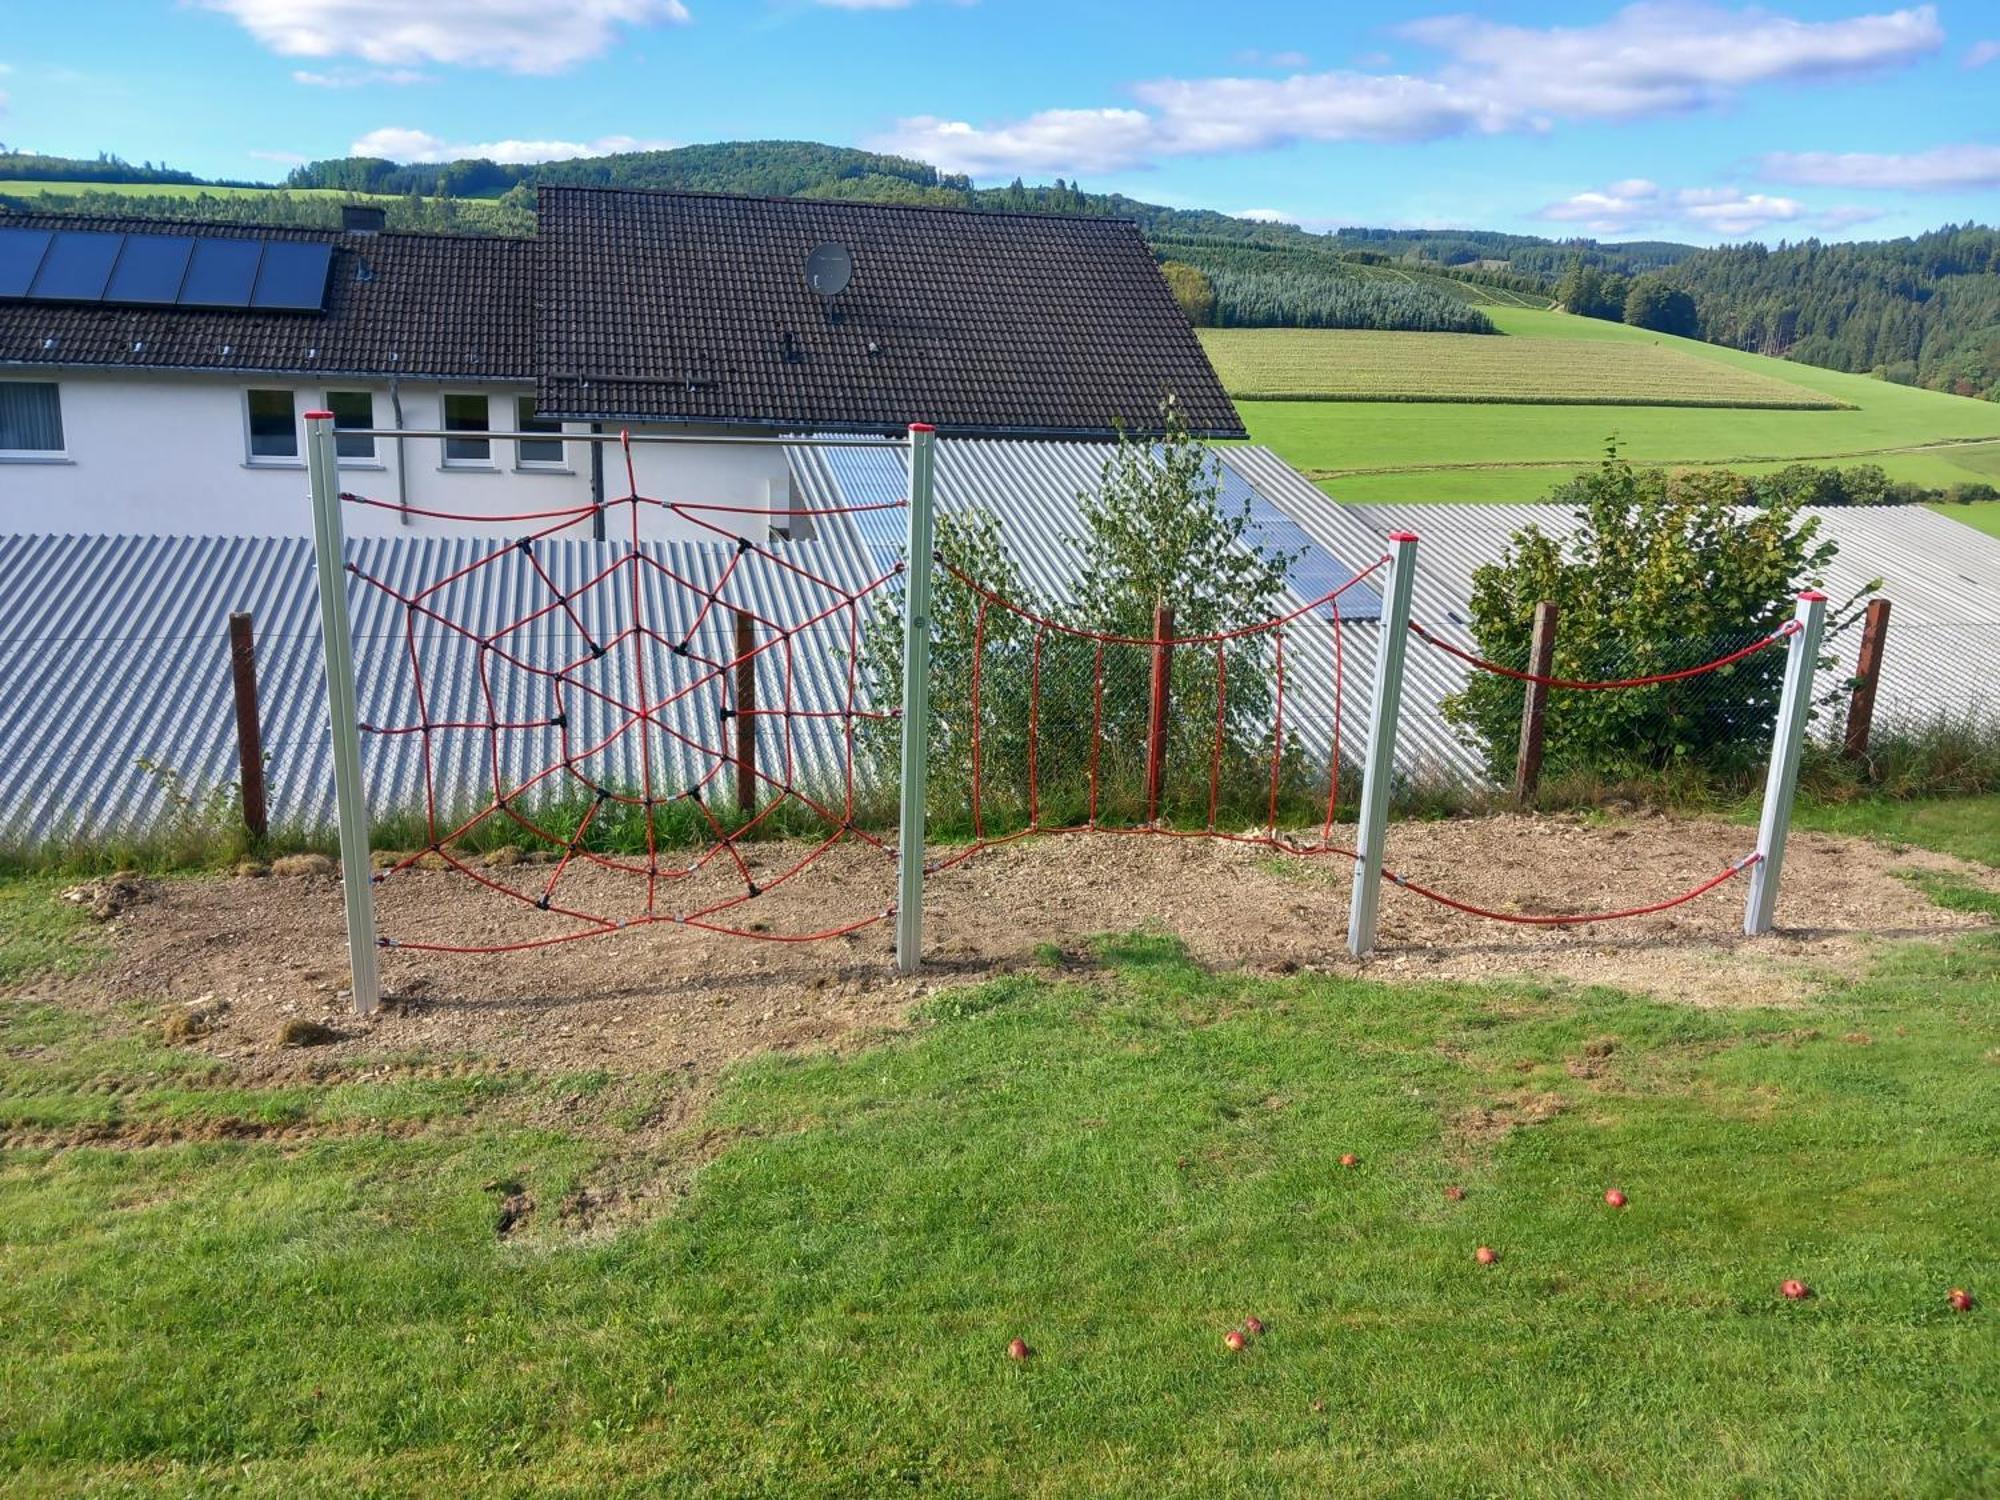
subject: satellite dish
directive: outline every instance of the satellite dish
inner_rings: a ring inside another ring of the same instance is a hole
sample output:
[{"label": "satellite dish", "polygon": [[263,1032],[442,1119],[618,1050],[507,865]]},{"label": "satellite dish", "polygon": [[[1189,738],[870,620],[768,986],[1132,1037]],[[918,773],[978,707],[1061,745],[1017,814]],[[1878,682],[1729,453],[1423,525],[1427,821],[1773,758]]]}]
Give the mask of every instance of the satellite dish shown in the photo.
[{"label": "satellite dish", "polygon": [[811,251],[807,261],[806,271],[808,282],[815,293],[827,298],[837,297],[850,284],[854,269],[853,256],[847,248],[837,243],[821,243]]}]

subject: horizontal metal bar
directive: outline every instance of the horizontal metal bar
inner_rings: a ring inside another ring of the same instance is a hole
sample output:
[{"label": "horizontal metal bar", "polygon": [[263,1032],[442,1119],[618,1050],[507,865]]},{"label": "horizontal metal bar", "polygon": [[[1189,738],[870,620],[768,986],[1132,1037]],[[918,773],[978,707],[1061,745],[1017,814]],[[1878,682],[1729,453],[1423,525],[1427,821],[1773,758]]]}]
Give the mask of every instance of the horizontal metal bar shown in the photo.
[{"label": "horizontal metal bar", "polygon": [[[350,437],[434,439],[602,443],[618,444],[628,435],[620,432],[527,432],[492,430],[338,427],[336,436]],[[716,444],[782,447],[856,447],[891,449],[908,447],[907,437],[825,436],[789,436],[767,437],[740,435],[655,434],[630,432],[629,439],[633,444]]]}]

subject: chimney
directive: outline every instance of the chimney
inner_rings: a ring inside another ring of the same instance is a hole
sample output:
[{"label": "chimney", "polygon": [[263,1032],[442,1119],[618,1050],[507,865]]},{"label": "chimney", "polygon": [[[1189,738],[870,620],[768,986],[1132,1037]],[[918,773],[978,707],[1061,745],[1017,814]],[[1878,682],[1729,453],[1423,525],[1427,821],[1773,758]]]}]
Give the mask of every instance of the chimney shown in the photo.
[{"label": "chimney", "polygon": [[355,234],[378,234],[384,230],[386,221],[386,210],[380,206],[365,204],[347,203],[342,205],[341,227],[343,232]]}]

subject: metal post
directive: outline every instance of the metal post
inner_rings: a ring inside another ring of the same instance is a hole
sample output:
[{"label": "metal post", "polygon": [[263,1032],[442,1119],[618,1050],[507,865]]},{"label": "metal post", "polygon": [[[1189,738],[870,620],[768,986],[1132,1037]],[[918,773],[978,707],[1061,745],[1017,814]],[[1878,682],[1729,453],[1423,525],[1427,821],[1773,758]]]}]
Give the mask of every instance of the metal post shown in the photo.
[{"label": "metal post", "polygon": [[899,973],[913,976],[920,965],[927,777],[931,603],[933,582],[935,429],[926,423],[909,425],[909,487],[907,565],[904,581],[904,629],[905,655],[902,706],[901,792],[896,946]]},{"label": "metal post", "polygon": [[751,615],[736,609],[734,643],[736,658],[735,686],[736,752],[736,801],[739,810],[746,815],[755,813],[757,802],[756,779],[756,669],[754,627]]},{"label": "metal post", "polygon": [[260,841],[269,834],[252,615],[239,611],[229,615],[233,699],[238,743],[242,813],[247,830]]},{"label": "metal post", "polygon": [[1156,604],[1153,622],[1154,645],[1152,649],[1147,747],[1146,782],[1147,822],[1158,821],[1163,788],[1171,689],[1172,638],[1174,631],[1174,611],[1171,605]]},{"label": "metal post", "polygon": [[1891,607],[1888,598],[1875,598],[1867,607],[1844,737],[1843,754],[1847,759],[1860,759],[1866,756],[1871,735],[1873,715]]},{"label": "metal post", "polygon": [[380,999],[366,806],[361,775],[359,738],[334,429],[330,411],[306,412],[308,469],[314,521],[314,546],[320,608],[353,995],[356,1013],[367,1016],[377,1008]]},{"label": "metal post", "polygon": [[1822,640],[1827,596],[1817,590],[1799,594],[1795,618],[1800,628],[1791,637],[1765,792],[1745,919],[1745,933],[1754,937],[1771,931],[1810,707],[1813,675]]},{"label": "metal post", "polygon": [[[1549,688],[1545,682],[1531,681],[1526,684],[1515,778],[1515,799],[1524,804],[1533,797],[1538,787],[1543,761],[1546,712]],[[1559,610],[1555,602],[1544,600],[1536,605],[1533,617],[1528,670],[1533,677],[1545,678],[1551,674]]]},{"label": "metal post", "polygon": [[1350,912],[1349,949],[1355,957],[1365,956],[1374,949],[1390,792],[1393,780],[1396,737],[1418,538],[1413,532],[1391,533],[1391,548],[1373,693],[1363,788],[1357,819],[1357,847]]}]

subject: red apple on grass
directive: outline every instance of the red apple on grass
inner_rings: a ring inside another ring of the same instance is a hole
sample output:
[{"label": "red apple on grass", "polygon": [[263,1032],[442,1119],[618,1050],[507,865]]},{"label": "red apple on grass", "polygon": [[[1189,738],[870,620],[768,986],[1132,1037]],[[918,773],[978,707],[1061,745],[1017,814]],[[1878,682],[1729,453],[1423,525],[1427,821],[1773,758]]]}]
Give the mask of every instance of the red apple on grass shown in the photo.
[{"label": "red apple on grass", "polygon": [[1812,1295],[1812,1290],[1804,1283],[1796,1279],[1788,1279],[1782,1283],[1781,1292],[1786,1299],[1795,1301],[1809,1299]]},{"label": "red apple on grass", "polygon": [[1339,1164],[1349,1169],[1358,1165],[1358,1156],[1352,1153],[1346,1153],[1341,1156]]},{"label": "red apple on grass", "polygon": [[1248,1341],[1242,1330],[1232,1329],[1225,1335],[1224,1344],[1233,1352],[1239,1352],[1245,1348]]},{"label": "red apple on grass", "polygon": [[1451,1201],[1462,1201],[1465,1196],[1465,1189],[1458,1185],[1451,1185],[1444,1188],[1444,1196]]},{"label": "red apple on grass", "polygon": [[1030,1356],[1032,1351],[1023,1338],[1017,1337],[1012,1339],[1007,1348],[1007,1353],[1009,1358],[1016,1361],[1026,1361]]},{"label": "red apple on grass", "polygon": [[1972,1311],[1976,1305],[1975,1300],[1970,1293],[1963,1289],[1953,1287],[1948,1296],[1948,1303],[1955,1311],[1966,1312]]},{"label": "red apple on grass", "polygon": [[1606,1191],[1604,1195],[1604,1202],[1614,1208],[1623,1208],[1627,1202],[1626,1194],[1619,1190],[1614,1188]]},{"label": "red apple on grass", "polygon": [[1244,1321],[1244,1328],[1247,1333],[1253,1336],[1260,1336],[1264,1331],[1264,1325],[1260,1319],[1254,1315],[1247,1317]]},{"label": "red apple on grass", "polygon": [[1497,1251],[1488,1246],[1482,1245],[1475,1250],[1475,1260],[1482,1265],[1492,1265],[1497,1263],[1499,1256]]}]

